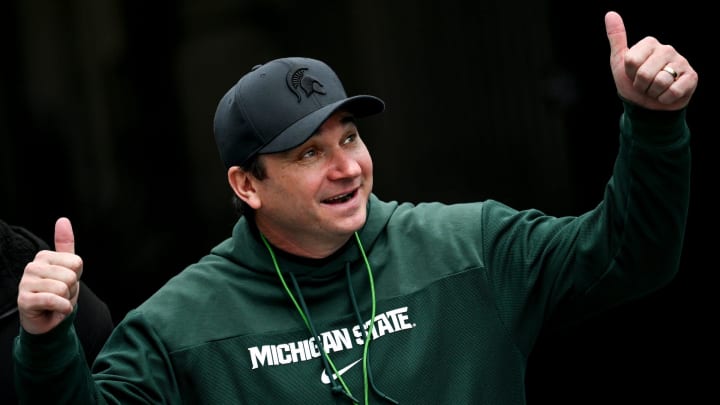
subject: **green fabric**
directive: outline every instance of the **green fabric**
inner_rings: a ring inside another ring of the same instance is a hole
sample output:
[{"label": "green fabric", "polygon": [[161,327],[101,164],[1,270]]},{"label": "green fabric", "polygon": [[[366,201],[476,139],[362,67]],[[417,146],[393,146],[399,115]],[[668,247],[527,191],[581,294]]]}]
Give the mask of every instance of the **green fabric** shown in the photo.
[{"label": "green fabric", "polygon": [[[376,333],[370,345],[370,368],[378,389],[402,404],[525,404],[524,380],[528,356],[542,328],[570,325],[595,313],[651,292],[669,282],[678,270],[689,200],[690,136],[683,112],[654,114],[627,106],[621,120],[620,151],[602,202],[594,210],[579,217],[552,217],[535,210],[517,211],[496,201],[449,205],[384,202],[371,195],[368,222],[359,233],[373,271],[377,300]],[[175,277],[120,323],[93,366],[92,377],[82,361],[72,327],[55,335],[52,346],[22,333],[15,345],[16,375],[22,397],[33,403],[53,402],[59,397],[71,404],[99,403],[316,404],[348,404],[347,398],[332,395],[329,385],[321,383],[322,362],[299,315],[284,292],[267,251],[251,226],[240,218],[230,238]],[[331,359],[339,370],[362,358],[362,339],[353,317],[344,272],[345,263],[350,262],[355,294],[364,317],[370,317],[369,280],[357,246],[352,241],[331,259],[316,262],[278,255],[280,270],[294,273]],[[342,375],[356,397],[363,400],[362,364],[357,363]],[[371,403],[384,403],[371,394]]]}]

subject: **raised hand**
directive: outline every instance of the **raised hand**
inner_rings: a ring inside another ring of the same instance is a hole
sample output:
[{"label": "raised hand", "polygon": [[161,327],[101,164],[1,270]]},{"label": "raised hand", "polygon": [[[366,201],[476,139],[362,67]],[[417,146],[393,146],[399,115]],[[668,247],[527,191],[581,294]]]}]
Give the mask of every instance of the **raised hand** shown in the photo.
[{"label": "raised hand", "polygon": [[685,57],[678,53],[673,46],[660,43],[656,38],[649,36],[644,38],[628,49],[626,31],[621,15],[611,10],[605,16],[606,31],[611,50],[610,61],[611,68],[617,90],[620,96],[631,102],[648,109],[659,110],[678,110],[687,106],[697,86],[698,76]]},{"label": "raised hand", "polygon": [[33,334],[40,334],[48,332],[58,325],[67,315],[71,314],[77,302],[83,265],[82,259],[75,254],[75,244],[73,231],[70,221],[66,218],[60,218],[56,221],[54,239],[55,251],[45,250],[38,252],[33,261],[27,265],[19,285],[18,304],[20,322],[24,330]]}]

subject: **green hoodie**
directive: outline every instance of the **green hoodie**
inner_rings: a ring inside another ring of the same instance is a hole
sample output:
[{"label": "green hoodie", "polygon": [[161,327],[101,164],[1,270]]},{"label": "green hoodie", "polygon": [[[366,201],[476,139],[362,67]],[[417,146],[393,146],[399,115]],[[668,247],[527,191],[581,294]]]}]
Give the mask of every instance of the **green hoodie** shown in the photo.
[{"label": "green hoodie", "polygon": [[[552,217],[536,210],[518,211],[495,201],[460,204],[383,202],[374,195],[370,198],[367,223],[345,247],[325,260],[306,260],[273,250],[283,279],[278,276],[270,251],[252,224],[241,217],[229,238],[171,280],[119,324],[95,362],[91,373],[85,364],[70,317],[49,334],[34,336],[21,331],[14,350],[19,395],[30,403],[311,404],[349,404],[348,391],[358,402],[416,404],[524,404],[526,362],[542,328],[574,323],[607,308],[641,296],[668,283],[678,270],[689,200],[690,136],[683,112],[653,112],[626,105],[620,121],[620,151],[602,202],[593,210],[577,217]],[[375,315],[366,356],[362,328]],[[321,341],[327,358],[314,342]],[[327,378],[339,372],[341,379]]]}]

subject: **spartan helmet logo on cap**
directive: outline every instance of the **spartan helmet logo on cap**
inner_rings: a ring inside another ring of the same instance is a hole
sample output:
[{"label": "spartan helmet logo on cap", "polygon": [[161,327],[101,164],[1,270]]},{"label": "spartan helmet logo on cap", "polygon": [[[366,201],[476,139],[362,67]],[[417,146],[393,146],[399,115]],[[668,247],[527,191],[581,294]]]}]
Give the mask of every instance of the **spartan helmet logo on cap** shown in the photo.
[{"label": "spartan helmet logo on cap", "polygon": [[286,81],[289,88],[295,95],[299,104],[302,100],[300,90],[304,93],[306,97],[310,97],[314,92],[323,95],[327,94],[323,89],[324,85],[311,75],[305,75],[308,68],[302,67],[289,71],[287,77]]}]

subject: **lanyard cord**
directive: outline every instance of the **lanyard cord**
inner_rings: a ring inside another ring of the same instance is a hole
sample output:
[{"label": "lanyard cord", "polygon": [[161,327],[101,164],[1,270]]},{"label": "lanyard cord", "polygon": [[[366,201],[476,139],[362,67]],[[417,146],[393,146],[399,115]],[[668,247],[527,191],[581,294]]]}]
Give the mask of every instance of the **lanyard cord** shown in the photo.
[{"label": "lanyard cord", "polygon": [[[374,321],[376,313],[376,299],[375,294],[374,281],[371,268],[361,241],[357,232],[355,232],[355,236],[358,246],[363,258],[368,273],[371,295],[371,304],[372,304],[369,330],[365,337],[365,340],[363,352],[363,381],[365,404],[369,405],[368,363],[369,347],[374,327]],[[351,294],[351,298],[354,303],[354,307],[357,308],[357,304],[355,302],[354,294]],[[348,274],[348,279],[349,287],[352,292],[352,285]],[[364,331],[363,325],[360,324],[361,330]]]},{"label": "lanyard cord", "polygon": [[[321,350],[323,358],[331,368],[343,388],[342,392],[351,399],[353,403],[358,404],[358,400],[354,398],[349,388],[342,377],[338,373],[337,369],[324,347],[310,320],[308,311],[302,308],[306,306],[300,295],[300,304],[288,286],[279,267],[275,254],[271,246],[262,233],[260,233],[261,238],[269,252],[277,274],[285,290],[312,336],[314,336],[319,349]],[[374,284],[371,268],[358,234],[356,231],[354,234],[364,261],[368,274],[370,283],[372,307],[369,330],[365,337],[363,353],[363,384],[364,388],[365,404],[369,405],[368,376],[368,351],[370,342],[374,327],[374,321],[376,310],[376,302]],[[292,277],[295,288],[299,290],[296,280]],[[331,375],[330,381],[335,382]],[[333,388],[334,393],[339,391]]]}]

